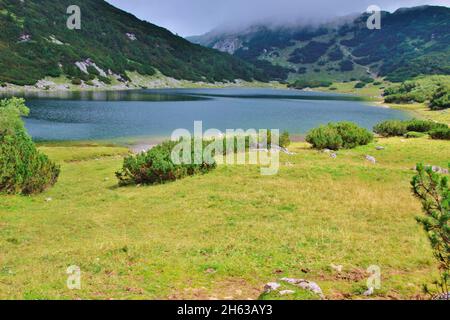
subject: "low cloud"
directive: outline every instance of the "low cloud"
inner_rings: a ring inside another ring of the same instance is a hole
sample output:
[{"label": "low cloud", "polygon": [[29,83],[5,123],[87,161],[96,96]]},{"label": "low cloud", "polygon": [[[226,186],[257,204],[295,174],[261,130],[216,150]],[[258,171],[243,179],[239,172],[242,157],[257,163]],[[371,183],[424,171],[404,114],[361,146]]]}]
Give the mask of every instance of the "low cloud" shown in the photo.
[{"label": "low cloud", "polygon": [[310,1],[304,0],[229,0],[225,1],[213,0],[107,0],[112,4],[134,14],[140,18],[164,27],[183,36],[202,34],[219,26],[231,28],[250,25],[260,22],[270,22],[278,24],[307,23],[318,23],[326,21],[338,16],[344,16],[365,11],[369,5],[377,5],[383,10],[392,11],[402,7],[408,7],[420,5],[443,5],[448,6],[448,0],[427,1],[413,0],[319,0]]}]

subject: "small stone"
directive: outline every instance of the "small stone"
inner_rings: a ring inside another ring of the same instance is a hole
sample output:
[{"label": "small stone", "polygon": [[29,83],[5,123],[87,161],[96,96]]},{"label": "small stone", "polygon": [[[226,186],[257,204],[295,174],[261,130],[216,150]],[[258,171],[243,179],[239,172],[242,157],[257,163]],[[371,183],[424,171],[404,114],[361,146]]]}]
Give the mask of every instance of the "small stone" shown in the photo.
[{"label": "small stone", "polygon": [[323,293],[321,289],[318,285],[317,283],[309,281],[302,279],[284,278],[280,280],[290,284],[295,285],[305,290],[308,290],[313,292],[323,298]]},{"label": "small stone", "polygon": [[281,286],[280,284],[275,282],[270,282],[272,283],[267,283],[264,288],[265,292],[269,293],[269,292],[278,290]]},{"label": "small stone", "polygon": [[343,267],[342,265],[336,265],[332,264],[330,265],[332,269],[340,273],[341,271],[342,273]]},{"label": "small stone", "polygon": [[337,158],[337,154],[335,153],[331,153],[330,156],[332,159],[336,159]]},{"label": "small stone", "polygon": [[370,287],[367,291],[362,294],[365,296],[370,296],[374,294],[374,288],[372,287]]},{"label": "small stone", "polygon": [[438,301],[445,301],[450,300],[450,293],[448,292],[446,293],[439,294],[434,297],[433,296],[433,300]]},{"label": "small stone", "polygon": [[385,147],[381,146],[378,146],[377,145],[376,150],[381,151],[381,150],[385,150]]},{"label": "small stone", "polygon": [[295,291],[291,290],[283,290],[278,293],[283,296],[286,295],[290,295],[295,294]]},{"label": "small stone", "polygon": [[329,149],[323,149],[322,152],[325,153],[330,153],[333,152]]},{"label": "small stone", "polygon": [[50,196],[49,198],[46,198],[45,201],[47,202],[51,202],[53,200]]},{"label": "small stone", "polygon": [[442,168],[438,166],[433,166],[431,167],[433,172],[441,174],[449,174],[449,170],[447,169]]},{"label": "small stone", "polygon": [[368,155],[366,155],[366,160],[372,163],[372,164],[376,164],[377,162],[375,157]]}]

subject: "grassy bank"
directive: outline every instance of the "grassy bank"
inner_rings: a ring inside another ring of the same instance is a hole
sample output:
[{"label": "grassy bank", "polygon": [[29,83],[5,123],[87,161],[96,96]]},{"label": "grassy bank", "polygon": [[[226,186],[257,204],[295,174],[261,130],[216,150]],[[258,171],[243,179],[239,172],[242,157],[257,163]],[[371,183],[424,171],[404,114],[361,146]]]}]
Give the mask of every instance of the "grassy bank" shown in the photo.
[{"label": "grassy bank", "polygon": [[[281,171],[277,176],[263,177],[255,166],[220,166],[215,172],[160,186],[118,188],[114,173],[121,165],[126,149],[104,146],[79,145],[75,147],[60,145],[41,146],[42,150],[63,167],[60,180],[55,187],[36,197],[0,196],[0,298],[37,299],[101,299],[188,298],[257,299],[266,283],[285,277],[299,277],[318,282],[328,299],[361,298],[367,279],[366,269],[371,265],[380,265],[382,272],[382,289],[375,293],[377,298],[416,298],[421,291],[421,285],[432,281],[436,268],[425,236],[413,218],[420,213],[420,205],[411,195],[409,182],[414,172],[411,168],[418,162],[446,167],[450,158],[449,142],[424,139],[406,140],[392,138],[352,150],[339,152],[337,160],[311,149],[306,143],[295,143],[291,148],[297,155],[281,155]],[[82,289],[73,291],[66,288],[66,268],[77,264],[82,270]],[[379,163],[374,165],[364,160],[366,153],[375,156]],[[310,293],[298,292],[294,298],[313,298]],[[330,265],[343,265],[343,271],[339,274]],[[375,145],[385,146],[385,151],[375,151]]]},{"label": "grassy bank", "polygon": [[[426,119],[449,124],[450,126],[450,110],[448,109],[434,111],[430,110],[429,106],[424,103],[396,104],[392,103],[385,103],[382,95],[385,88],[393,85],[392,83],[379,79],[374,83],[369,83],[363,88],[355,88],[355,86],[359,81],[337,83],[333,83],[330,87],[326,87],[318,88],[317,90],[325,92],[336,92],[361,96],[372,100],[374,103],[392,108],[406,111],[410,113],[415,117],[421,119]],[[419,79],[418,81],[424,83],[431,82],[436,77],[441,77],[445,79],[445,81],[450,81],[448,76],[430,76]]]}]

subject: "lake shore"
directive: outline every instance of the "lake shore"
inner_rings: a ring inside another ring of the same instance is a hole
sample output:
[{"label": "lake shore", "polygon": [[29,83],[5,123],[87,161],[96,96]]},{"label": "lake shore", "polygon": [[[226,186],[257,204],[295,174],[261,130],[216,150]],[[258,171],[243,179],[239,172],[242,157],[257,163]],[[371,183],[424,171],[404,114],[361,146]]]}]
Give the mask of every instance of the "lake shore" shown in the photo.
[{"label": "lake shore", "polygon": [[350,94],[366,98],[375,106],[405,111],[409,113],[414,117],[420,119],[424,119],[444,123],[450,125],[450,109],[438,110],[432,110],[424,103],[397,104],[384,102],[383,93],[383,88],[391,83],[383,81],[381,86],[377,86],[372,83],[367,84],[364,88],[359,89],[355,88],[357,81],[352,82],[340,83],[334,83],[329,87],[322,87],[314,89],[316,91],[330,93],[334,92],[339,93]]}]

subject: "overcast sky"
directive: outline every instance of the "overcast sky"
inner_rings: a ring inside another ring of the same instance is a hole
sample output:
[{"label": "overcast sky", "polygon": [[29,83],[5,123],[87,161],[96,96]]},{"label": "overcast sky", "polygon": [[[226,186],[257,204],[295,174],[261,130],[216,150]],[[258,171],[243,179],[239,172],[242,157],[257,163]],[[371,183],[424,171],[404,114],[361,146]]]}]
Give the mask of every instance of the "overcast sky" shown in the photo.
[{"label": "overcast sky", "polygon": [[313,19],[320,22],[335,16],[341,16],[365,11],[369,5],[377,5],[383,10],[391,11],[401,7],[407,7],[426,4],[444,5],[449,6],[450,0],[429,0],[425,1],[417,0],[106,0],[112,4],[135,15],[140,18],[168,29],[182,36],[199,35],[207,32],[219,26],[228,26],[245,25],[264,20],[268,20],[292,22],[296,21],[309,22]]}]

